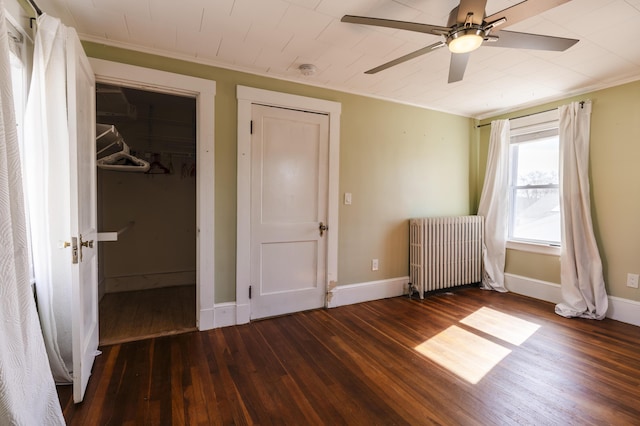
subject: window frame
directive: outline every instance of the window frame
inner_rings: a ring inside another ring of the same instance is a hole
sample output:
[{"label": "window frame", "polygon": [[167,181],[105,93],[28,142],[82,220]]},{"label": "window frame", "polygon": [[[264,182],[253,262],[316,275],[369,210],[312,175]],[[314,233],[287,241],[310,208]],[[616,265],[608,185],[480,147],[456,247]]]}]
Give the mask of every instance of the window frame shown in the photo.
[{"label": "window frame", "polygon": [[512,178],[517,171],[517,166],[513,161],[514,154],[511,149],[512,145],[523,143],[532,140],[539,139],[559,133],[559,117],[558,110],[554,109],[516,119],[510,120],[509,163],[508,211],[507,216],[508,224],[506,248],[511,249],[546,254],[559,255],[561,250],[561,243],[551,241],[522,239],[512,237],[516,198],[513,196],[518,189],[560,189],[559,184],[535,185],[512,185]]}]

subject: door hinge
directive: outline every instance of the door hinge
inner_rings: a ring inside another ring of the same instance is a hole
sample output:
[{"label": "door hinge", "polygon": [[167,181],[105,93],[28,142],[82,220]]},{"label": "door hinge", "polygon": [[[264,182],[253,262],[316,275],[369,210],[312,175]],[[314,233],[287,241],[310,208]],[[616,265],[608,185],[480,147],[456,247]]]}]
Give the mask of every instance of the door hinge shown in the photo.
[{"label": "door hinge", "polygon": [[251,120],[250,123],[250,134],[253,134],[253,120]]},{"label": "door hinge", "polygon": [[252,297],[252,286],[249,286],[249,299],[253,298]]}]

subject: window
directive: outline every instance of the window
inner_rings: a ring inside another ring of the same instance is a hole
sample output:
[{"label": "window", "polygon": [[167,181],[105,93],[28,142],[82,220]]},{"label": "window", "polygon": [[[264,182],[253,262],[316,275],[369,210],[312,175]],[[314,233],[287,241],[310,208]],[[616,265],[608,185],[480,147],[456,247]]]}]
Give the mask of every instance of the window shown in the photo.
[{"label": "window", "polygon": [[511,130],[509,185],[509,212],[508,239],[511,241],[559,246],[561,241],[559,186],[559,144],[557,111],[553,111],[555,118],[550,120],[549,114],[537,114],[523,123],[515,120]]}]

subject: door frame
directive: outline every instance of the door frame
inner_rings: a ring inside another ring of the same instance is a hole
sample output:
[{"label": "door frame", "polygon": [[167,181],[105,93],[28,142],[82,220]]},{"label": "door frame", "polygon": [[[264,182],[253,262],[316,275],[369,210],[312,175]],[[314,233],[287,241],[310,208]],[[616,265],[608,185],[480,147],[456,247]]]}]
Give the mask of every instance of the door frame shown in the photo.
[{"label": "door frame", "polygon": [[237,126],[237,231],[236,254],[236,324],[249,323],[251,310],[249,295],[250,282],[251,208],[251,104],[257,104],[325,114],[329,116],[329,154],[328,210],[327,219],[329,230],[327,237],[326,285],[327,291],[337,284],[337,278],[339,184],[340,117],[342,103],[243,86],[237,86],[238,117]]},{"label": "door frame", "polygon": [[90,58],[90,62],[95,74],[96,82],[137,89],[195,98],[197,115],[196,126],[196,256],[196,326],[200,331],[214,328],[215,253],[214,226],[215,176],[214,172],[215,160],[214,126],[216,85],[215,81],[98,59]]}]

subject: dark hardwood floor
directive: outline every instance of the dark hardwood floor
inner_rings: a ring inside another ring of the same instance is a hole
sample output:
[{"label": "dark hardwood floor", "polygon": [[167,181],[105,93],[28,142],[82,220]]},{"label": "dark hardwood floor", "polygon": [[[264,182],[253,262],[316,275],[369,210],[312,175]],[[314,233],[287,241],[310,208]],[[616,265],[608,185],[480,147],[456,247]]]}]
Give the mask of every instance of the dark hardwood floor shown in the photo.
[{"label": "dark hardwood floor", "polygon": [[168,287],[162,288],[105,294],[99,304],[99,331],[100,345],[108,345],[186,332],[196,330],[196,290],[194,285]]},{"label": "dark hardwood floor", "polygon": [[84,402],[74,406],[69,387],[58,389],[66,421],[71,425],[256,424],[317,425],[498,425],[521,424],[546,425],[640,425],[640,328],[607,319],[602,321],[561,318],[553,313],[553,305],[517,295],[483,291],[471,288],[418,300],[395,298],[324,310],[316,310],[208,331],[182,334],[102,347],[103,353],[96,360]]}]

